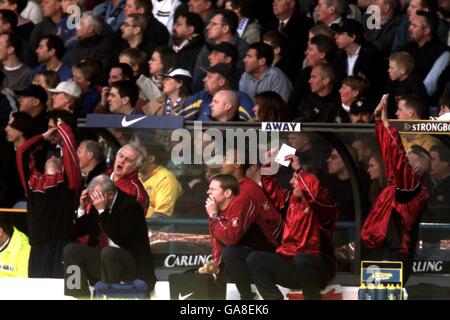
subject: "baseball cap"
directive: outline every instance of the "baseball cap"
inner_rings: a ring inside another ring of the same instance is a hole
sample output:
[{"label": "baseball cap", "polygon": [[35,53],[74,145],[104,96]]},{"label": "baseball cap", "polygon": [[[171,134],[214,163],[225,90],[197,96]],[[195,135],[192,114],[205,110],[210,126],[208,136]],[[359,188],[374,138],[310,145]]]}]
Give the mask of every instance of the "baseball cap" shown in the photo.
[{"label": "baseball cap", "polygon": [[171,78],[178,79],[176,80],[190,81],[192,80],[192,76],[190,72],[187,70],[179,68],[170,70],[169,71],[168,73],[164,73],[163,72],[162,77]]},{"label": "baseball cap", "polygon": [[371,102],[365,99],[358,99],[360,100],[353,101],[350,106],[350,110],[349,112],[350,114],[369,113],[373,113],[375,109],[375,105]]},{"label": "baseball cap", "polygon": [[64,81],[59,83],[56,88],[52,89],[49,89],[50,92],[55,93],[65,93],[71,96],[78,98],[81,94],[81,90],[79,86],[73,81],[69,80],[70,81]]},{"label": "baseball cap", "polygon": [[42,104],[46,104],[48,97],[47,93],[44,88],[38,85],[33,85],[33,84],[22,90],[18,90],[14,91],[17,96],[32,97],[39,99]]},{"label": "baseball cap", "polygon": [[364,29],[362,25],[357,21],[353,19],[343,19],[341,22],[337,23],[333,23],[330,27],[331,30],[336,33],[341,33],[345,32],[349,34],[363,35],[364,33]]},{"label": "baseball cap", "polygon": [[224,53],[226,56],[231,57],[231,58],[234,64],[238,59],[238,52],[236,46],[230,43],[226,42],[222,42],[217,44],[207,43],[207,48],[211,51],[216,51]]},{"label": "baseball cap", "polygon": [[217,73],[221,75],[227,79],[232,80],[233,74],[233,69],[231,65],[223,63],[220,63],[210,67],[204,67],[201,69],[208,73]]}]

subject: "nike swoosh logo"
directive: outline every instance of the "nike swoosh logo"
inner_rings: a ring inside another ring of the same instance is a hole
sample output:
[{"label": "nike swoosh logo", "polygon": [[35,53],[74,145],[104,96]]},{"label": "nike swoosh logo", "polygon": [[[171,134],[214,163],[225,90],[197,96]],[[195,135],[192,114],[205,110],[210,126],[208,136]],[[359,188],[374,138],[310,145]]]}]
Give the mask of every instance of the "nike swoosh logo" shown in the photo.
[{"label": "nike swoosh logo", "polygon": [[184,296],[181,295],[181,293],[179,293],[179,300],[186,300],[195,293],[193,292],[190,293]]},{"label": "nike swoosh logo", "polygon": [[146,116],[141,117],[133,120],[127,121],[126,119],[126,115],[122,120],[121,124],[122,124],[123,127],[128,127],[146,118]]}]

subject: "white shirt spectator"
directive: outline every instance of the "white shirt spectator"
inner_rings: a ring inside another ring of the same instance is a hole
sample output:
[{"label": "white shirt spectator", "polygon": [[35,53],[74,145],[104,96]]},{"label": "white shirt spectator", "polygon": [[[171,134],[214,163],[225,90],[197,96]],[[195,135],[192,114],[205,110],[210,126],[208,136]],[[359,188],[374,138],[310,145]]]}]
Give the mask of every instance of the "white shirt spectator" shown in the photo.
[{"label": "white shirt spectator", "polygon": [[153,8],[153,14],[161,23],[165,25],[171,35],[174,21],[174,14],[176,9],[180,4],[180,0],[152,0]]},{"label": "white shirt spectator", "polygon": [[21,12],[21,16],[31,21],[36,25],[37,24],[43,20],[43,17],[41,9],[39,5],[35,2],[31,0],[29,0],[25,9]]}]

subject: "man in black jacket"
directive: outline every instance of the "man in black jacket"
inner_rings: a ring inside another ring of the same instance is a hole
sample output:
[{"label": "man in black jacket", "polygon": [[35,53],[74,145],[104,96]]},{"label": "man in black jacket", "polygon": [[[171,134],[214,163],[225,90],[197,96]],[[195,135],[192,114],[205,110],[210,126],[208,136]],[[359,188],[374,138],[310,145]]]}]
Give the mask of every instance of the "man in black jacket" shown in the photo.
[{"label": "man in black jacket", "polygon": [[[77,37],[79,41],[76,45],[64,58],[64,62],[73,67],[74,66],[84,59],[88,58],[92,58],[100,62],[101,62],[104,72],[108,72],[111,62],[111,43],[102,36],[104,25],[102,18],[96,16],[91,12],[84,12],[80,20],[79,28],[77,28]],[[107,74],[105,74],[106,79]]]},{"label": "man in black jacket", "polygon": [[[80,207],[78,211],[78,217],[87,214],[96,216],[100,226],[98,241],[99,248],[88,247],[78,244],[67,245],[64,251],[65,281],[65,294],[80,298],[89,297],[88,280],[97,281],[101,280],[106,283],[132,282],[136,277],[146,282],[151,292],[156,282],[151,250],[149,244],[147,226],[142,208],[136,200],[117,189],[109,177],[101,174],[90,182],[88,189],[84,190],[80,199]],[[78,272],[80,282],[71,283],[71,277],[74,273]],[[88,197],[93,207],[88,211]]]},{"label": "man in black jacket", "polygon": [[174,24],[171,42],[172,49],[177,53],[180,67],[189,71],[193,74],[197,58],[205,43],[204,34],[203,36],[204,24],[202,19],[198,14],[191,12],[181,12],[179,15]]}]

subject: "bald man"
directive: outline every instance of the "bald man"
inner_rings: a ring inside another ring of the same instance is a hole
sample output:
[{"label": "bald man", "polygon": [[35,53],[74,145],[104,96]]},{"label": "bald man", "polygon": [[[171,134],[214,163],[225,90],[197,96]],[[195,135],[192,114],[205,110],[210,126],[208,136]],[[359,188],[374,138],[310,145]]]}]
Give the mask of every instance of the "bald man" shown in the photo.
[{"label": "bald man", "polygon": [[221,90],[215,94],[212,101],[210,105],[211,109],[211,116],[213,120],[221,122],[232,121],[242,121],[239,117],[238,111],[240,103],[239,98],[235,92],[231,90]]}]

